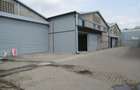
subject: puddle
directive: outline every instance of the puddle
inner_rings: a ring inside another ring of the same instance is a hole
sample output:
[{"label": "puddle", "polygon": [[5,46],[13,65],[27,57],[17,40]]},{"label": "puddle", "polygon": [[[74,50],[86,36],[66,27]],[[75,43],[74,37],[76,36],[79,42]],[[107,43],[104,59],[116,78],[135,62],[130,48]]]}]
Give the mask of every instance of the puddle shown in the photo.
[{"label": "puddle", "polygon": [[84,75],[92,75],[92,72],[89,70],[85,68],[79,66],[71,65],[67,65],[55,64],[57,65],[53,64],[48,66],[59,67],[60,67],[70,71],[73,72]]},{"label": "puddle", "polygon": [[98,71],[94,71],[94,69],[91,69],[87,67],[74,65],[70,65],[56,64],[51,64],[53,65],[49,65],[47,66],[55,67],[59,67],[68,71],[76,73],[81,75],[85,75],[95,79],[106,81],[108,81],[112,83],[112,85],[115,85],[120,84],[118,85],[125,84],[129,84],[133,85],[138,83],[139,81],[128,79],[130,78],[126,78],[128,77],[120,74],[121,73],[112,72],[108,72]]},{"label": "puddle", "polygon": [[76,71],[76,73],[83,74],[87,74],[92,75],[92,72],[88,70],[79,70],[81,71]]},{"label": "puddle", "polygon": [[115,86],[114,85],[113,90],[132,90],[130,86],[126,85],[117,85],[119,86]]},{"label": "puddle", "polygon": [[117,85],[113,87],[113,90],[140,90],[140,84],[136,84],[130,85],[127,84],[123,85]]}]

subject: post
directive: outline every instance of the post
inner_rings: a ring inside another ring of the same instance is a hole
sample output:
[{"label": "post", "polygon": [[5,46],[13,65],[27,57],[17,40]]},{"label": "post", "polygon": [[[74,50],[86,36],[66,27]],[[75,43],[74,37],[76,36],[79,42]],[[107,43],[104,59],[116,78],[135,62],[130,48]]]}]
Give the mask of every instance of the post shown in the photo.
[{"label": "post", "polygon": [[75,13],[75,51],[76,49],[75,53],[78,54],[79,53],[78,46],[78,13]]}]

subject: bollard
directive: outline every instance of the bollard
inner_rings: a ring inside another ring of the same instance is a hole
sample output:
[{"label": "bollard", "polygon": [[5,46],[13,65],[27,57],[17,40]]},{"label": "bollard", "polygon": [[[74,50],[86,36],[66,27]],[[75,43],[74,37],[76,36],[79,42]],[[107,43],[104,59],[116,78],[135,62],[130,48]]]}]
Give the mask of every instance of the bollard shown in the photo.
[{"label": "bollard", "polygon": [[12,56],[15,57],[17,56],[17,52],[16,48],[12,48]]}]

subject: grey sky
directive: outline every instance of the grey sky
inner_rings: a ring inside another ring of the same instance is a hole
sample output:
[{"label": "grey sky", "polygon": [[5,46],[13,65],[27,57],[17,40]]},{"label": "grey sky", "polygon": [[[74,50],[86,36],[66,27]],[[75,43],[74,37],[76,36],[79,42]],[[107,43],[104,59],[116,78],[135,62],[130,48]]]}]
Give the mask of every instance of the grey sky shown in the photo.
[{"label": "grey sky", "polygon": [[77,11],[84,12],[95,11],[99,10],[107,22],[112,23],[117,22],[122,30],[122,28],[132,28],[136,26],[140,26],[140,0],[19,0],[29,6],[33,9],[42,14],[46,17],[48,17],[63,13],[76,10]]}]

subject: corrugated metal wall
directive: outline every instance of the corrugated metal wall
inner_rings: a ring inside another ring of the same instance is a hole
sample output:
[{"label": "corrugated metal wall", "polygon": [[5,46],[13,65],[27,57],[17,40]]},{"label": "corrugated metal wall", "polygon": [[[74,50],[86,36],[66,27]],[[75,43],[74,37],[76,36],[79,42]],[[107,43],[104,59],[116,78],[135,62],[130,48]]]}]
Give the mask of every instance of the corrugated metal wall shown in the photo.
[{"label": "corrugated metal wall", "polygon": [[68,15],[62,16],[54,18],[50,20],[51,26],[51,28],[49,34],[50,49],[51,51],[49,52],[59,53],[63,53],[67,52],[72,53],[70,52],[74,53],[76,52],[75,45],[76,41],[75,37],[76,39],[75,32],[76,34],[75,29],[76,29],[75,18],[75,14],[70,14]]},{"label": "corrugated metal wall", "polygon": [[87,37],[88,47],[88,51],[96,51],[98,47],[98,34],[88,33]]},{"label": "corrugated metal wall", "polygon": [[123,46],[137,47],[140,47],[140,30],[132,30],[130,31],[126,31],[122,32],[122,36],[120,37],[122,37],[121,41]]},{"label": "corrugated metal wall", "polygon": [[46,25],[33,23],[31,22],[22,21],[6,18],[0,17],[0,55],[3,55],[3,51],[5,50],[11,54],[11,48],[17,48],[18,55],[19,54],[29,53],[40,52],[47,52],[48,50],[48,26]]}]

